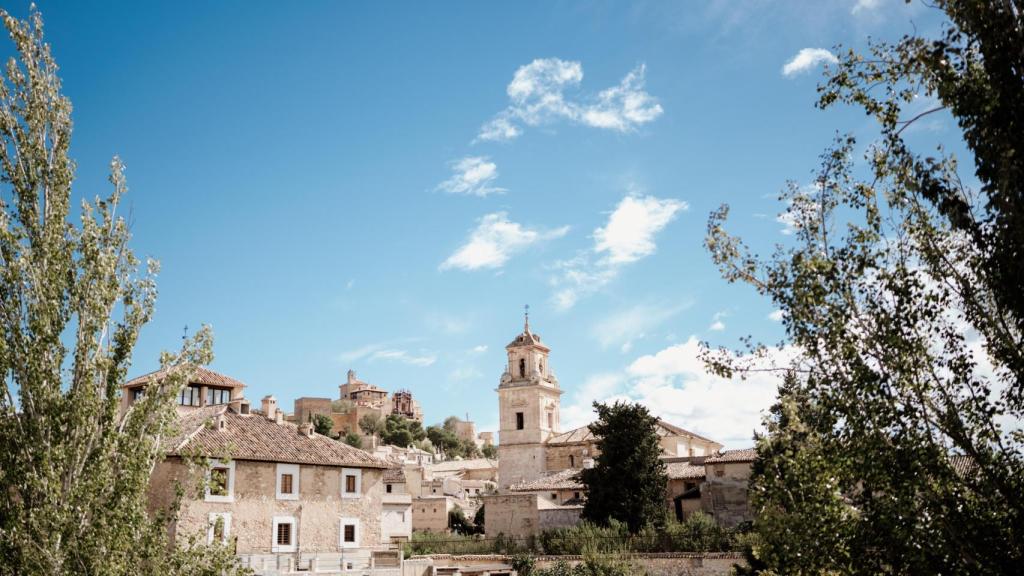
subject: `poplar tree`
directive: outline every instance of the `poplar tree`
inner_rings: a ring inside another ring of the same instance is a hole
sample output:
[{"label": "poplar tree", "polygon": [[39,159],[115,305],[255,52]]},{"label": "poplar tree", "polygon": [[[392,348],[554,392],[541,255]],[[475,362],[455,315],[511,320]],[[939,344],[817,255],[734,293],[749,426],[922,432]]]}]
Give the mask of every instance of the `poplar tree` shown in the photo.
[{"label": "poplar tree", "polygon": [[61,92],[58,68],[44,39],[41,15],[34,8],[27,22],[0,11],[16,53],[6,64],[0,84],[0,358],[0,574],[37,575],[92,574],[223,574],[235,570],[232,556],[225,547],[186,542],[169,547],[168,530],[176,509],[147,511],[147,493],[151,473],[163,454],[162,440],[172,431],[175,396],[188,379],[191,366],[210,362],[211,332],[203,328],[175,354],[164,354],[160,360],[168,375],[159,382],[153,381],[125,415],[119,415],[120,391],[140,329],[151,317],[156,296],[157,263],[150,261],[144,271],[128,246],[130,230],[118,211],[127,189],[122,162],[115,156],[110,167],[110,194],[71,208],[75,164],[68,156],[72,136],[71,103]]},{"label": "poplar tree", "polygon": [[[943,10],[948,18],[937,38],[908,35],[896,43],[873,42],[868,54],[844,51],[819,88],[819,107],[851,104],[875,119],[881,132],[858,163],[856,138],[841,135],[825,154],[810,185],[791,184],[782,195],[795,228],[794,242],[763,258],[724,230],[728,206],[710,216],[706,244],[727,280],[749,283],[782,310],[788,343],[801,353],[762,437],[751,486],[763,542],[754,556],[778,574],[1015,574],[1024,560],[1024,345],[1024,29],[1024,7],[1017,1],[938,0],[933,8]],[[944,111],[954,119],[972,156],[973,171],[943,148],[922,149],[906,137],[928,117]],[[742,373],[751,366],[727,353],[707,357],[722,375]]]}]

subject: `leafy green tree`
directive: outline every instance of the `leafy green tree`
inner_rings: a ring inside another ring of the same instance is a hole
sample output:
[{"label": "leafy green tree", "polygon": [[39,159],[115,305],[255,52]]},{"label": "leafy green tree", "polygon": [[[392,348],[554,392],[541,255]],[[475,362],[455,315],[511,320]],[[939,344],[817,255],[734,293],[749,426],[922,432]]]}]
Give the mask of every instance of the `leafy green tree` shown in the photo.
[{"label": "leafy green tree", "polygon": [[378,416],[374,414],[366,414],[358,420],[358,426],[363,433],[368,436],[378,436],[384,433],[386,429],[384,421]]},{"label": "leafy green tree", "polygon": [[314,414],[312,420],[315,431],[319,434],[326,436],[331,436],[333,426],[333,422],[330,417],[322,414]]},{"label": "leafy green tree", "polygon": [[588,492],[582,515],[584,519],[604,526],[612,519],[625,523],[632,534],[648,525],[663,526],[666,512],[665,496],[668,482],[665,466],[660,459],[661,450],[656,428],[657,421],[643,405],[621,402],[610,405],[594,402],[598,419],[589,426],[596,439],[599,452],[593,468],[581,470],[580,477]]},{"label": "leafy green tree", "polygon": [[426,434],[421,425],[418,421],[410,420],[400,415],[392,414],[387,417],[384,421],[384,429],[381,433],[381,441],[385,444],[403,447],[407,447],[426,438]]},{"label": "leafy green tree", "polygon": [[344,437],[344,442],[347,444],[356,448],[362,448],[362,438],[358,434],[351,432],[347,432]]},{"label": "leafy green tree", "polygon": [[205,537],[180,535],[176,546],[168,546],[168,530],[178,507],[147,513],[150,473],[164,455],[161,439],[173,431],[175,399],[196,365],[210,362],[212,334],[206,327],[184,343],[180,353],[161,355],[165,377],[152,383],[124,415],[119,415],[120,391],[140,329],[150,320],[156,296],[156,262],[150,262],[144,273],[129,247],[129,229],[117,212],[127,188],[122,163],[116,156],[111,163],[111,195],[81,203],[77,225],[71,215],[71,191],[75,166],[68,156],[72,137],[71,103],[63,93],[49,45],[44,42],[42,17],[34,8],[26,23],[0,9],[0,14],[17,53],[9,62],[0,81],[0,178],[4,185],[4,198],[0,200],[0,372],[0,574],[24,575],[223,574],[238,570],[226,546],[205,546]]},{"label": "leafy green tree", "polygon": [[493,459],[497,457],[497,447],[492,444],[485,444],[481,450],[482,455],[486,458]]},{"label": "leafy green tree", "polygon": [[[757,526],[764,542],[760,555],[774,571],[786,571],[794,553],[808,542],[820,541],[829,566],[806,565],[807,572],[989,574],[1015,573],[1024,557],[1024,438],[1017,423],[1024,419],[1024,299],[1022,166],[1024,102],[1024,28],[1019,4],[939,0],[936,4],[950,17],[939,39],[909,36],[895,44],[873,44],[870,57],[848,51],[819,90],[821,108],[845,102],[860,107],[877,120],[882,135],[867,150],[864,180],[851,157],[857,141],[843,136],[822,157],[822,165],[811,188],[793,185],[783,194],[796,227],[795,242],[763,260],[723,230],[727,207],[711,215],[706,245],[728,280],[750,283],[783,310],[788,341],[803,354],[792,368],[799,378],[798,394],[784,395],[769,438],[758,441],[766,450],[752,483],[765,516]],[[924,116],[945,110],[954,117],[972,154],[979,191],[967,187],[957,160],[942,149],[921,153],[906,140],[907,129]],[[721,373],[730,374],[750,367],[723,354],[709,358]],[[772,523],[783,517],[794,531],[772,538]],[[922,96],[933,95],[938,105],[922,111],[911,106]],[[772,476],[789,479],[786,491],[758,489],[784,485]]]}]

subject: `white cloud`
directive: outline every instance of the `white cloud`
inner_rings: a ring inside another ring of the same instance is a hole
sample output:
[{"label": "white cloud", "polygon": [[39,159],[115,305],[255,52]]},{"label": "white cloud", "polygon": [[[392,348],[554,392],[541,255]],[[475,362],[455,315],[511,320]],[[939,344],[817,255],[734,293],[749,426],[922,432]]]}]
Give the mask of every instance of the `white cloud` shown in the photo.
[{"label": "white cloud", "polygon": [[659,199],[652,196],[637,196],[629,195],[622,200],[610,216],[607,225],[594,231],[595,251],[600,254],[607,253],[607,261],[611,264],[629,263],[654,253],[657,248],[652,238],[676,217],[677,212],[689,209],[687,203],[673,199]]},{"label": "white cloud", "polygon": [[820,48],[804,48],[799,51],[790,61],[785,64],[782,70],[783,75],[790,77],[807,71],[817,66],[822,63],[837,63],[838,59],[828,50]]},{"label": "white cloud", "polygon": [[775,221],[784,226],[780,231],[781,234],[786,235],[791,235],[795,233],[798,225],[794,212],[788,211],[778,214]]},{"label": "white cloud", "polygon": [[768,315],[768,319],[775,322],[781,322],[785,315],[784,310],[778,309],[772,312]]},{"label": "white cloud", "polygon": [[420,355],[413,355],[405,350],[391,349],[385,349],[373,352],[369,357],[369,361],[380,360],[398,362],[415,366],[426,367],[435,363],[437,359],[435,355],[430,354]]},{"label": "white cloud", "polygon": [[578,88],[584,77],[581,63],[554,58],[538,59],[517,69],[507,88],[510,103],[508,107],[482,126],[476,140],[489,141],[514,139],[523,133],[519,125],[537,126],[563,120],[593,127],[625,132],[652,121],[663,113],[663,109],[652,96],[644,90],[645,66],[641,65],[627,74],[618,85],[601,91],[594,97],[571,98],[566,95],[566,91]]},{"label": "white cloud", "polygon": [[667,226],[679,212],[689,209],[687,203],[673,199],[661,199],[631,193],[622,199],[610,215],[606,224],[594,230],[594,245],[592,250],[583,252],[572,259],[556,262],[553,267],[557,273],[550,283],[556,288],[551,300],[558,309],[565,310],[574,306],[581,297],[598,291],[617,277],[623,266],[653,254],[656,250],[655,235]]},{"label": "white cloud", "polygon": [[710,326],[709,325],[709,330],[714,331],[721,331],[725,330],[725,324],[720,320],[714,320]]},{"label": "white cloud", "polygon": [[601,347],[606,349],[612,346],[619,346],[621,351],[626,352],[632,349],[634,341],[644,338],[648,332],[689,306],[688,302],[684,305],[670,306],[660,306],[644,304],[637,305],[608,315],[593,325],[590,331],[592,337],[600,343]]},{"label": "white cloud", "polygon": [[346,364],[357,361],[379,350],[383,349],[387,345],[380,343],[366,345],[355,349],[354,349],[343,352],[338,355],[338,360],[344,364]]},{"label": "white cloud", "polygon": [[451,177],[438,185],[435,189],[450,193],[485,197],[491,194],[497,194],[504,193],[507,189],[493,186],[494,181],[498,175],[497,166],[486,157],[480,156],[469,156],[449,163],[453,173]]},{"label": "white cloud", "polygon": [[484,216],[480,219],[476,228],[471,232],[467,241],[440,265],[441,270],[455,268],[465,270],[475,270],[483,268],[501,268],[513,254],[535,243],[564,236],[569,230],[568,226],[546,231],[530,229],[509,220],[506,212],[496,212]]},{"label": "white cloud", "polygon": [[472,352],[477,353],[483,353],[487,351],[489,346],[485,345],[478,345],[473,348],[472,347]]},{"label": "white cloud", "polygon": [[449,379],[456,381],[463,381],[476,380],[482,378],[483,374],[477,369],[471,366],[462,366],[453,370],[449,375]]},{"label": "white cloud", "polygon": [[851,10],[851,14],[856,14],[864,12],[870,12],[878,8],[882,4],[881,0],[857,0],[855,4]]}]

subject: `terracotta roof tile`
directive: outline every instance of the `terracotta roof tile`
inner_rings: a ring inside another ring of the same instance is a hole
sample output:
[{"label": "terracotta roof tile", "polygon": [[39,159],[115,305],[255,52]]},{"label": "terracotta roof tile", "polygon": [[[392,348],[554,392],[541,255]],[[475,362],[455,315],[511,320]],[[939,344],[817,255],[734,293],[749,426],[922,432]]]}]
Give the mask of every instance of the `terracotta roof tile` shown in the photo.
[{"label": "terracotta roof tile", "polygon": [[[201,366],[196,366],[193,374],[189,381],[190,384],[201,384],[214,386],[231,387],[245,387],[246,385],[242,382],[209,369]],[[129,381],[124,385],[128,387],[148,383],[151,378],[161,379],[168,372],[165,368],[135,378]]]},{"label": "terracotta roof tile", "polygon": [[[552,437],[548,440],[548,444],[566,444],[591,441],[595,438],[589,428],[589,424],[576,429],[565,432]],[[657,423],[656,431],[659,437],[672,436],[689,436],[707,442],[713,443],[720,446],[717,442],[659,419]]]},{"label": "terracotta roof tile", "polygon": [[525,492],[549,490],[572,489],[585,489],[585,487],[578,479],[579,469],[570,468],[562,471],[539,478],[530,482],[520,483],[510,487],[511,491]]},{"label": "terracotta roof tile", "polygon": [[705,477],[705,467],[702,465],[698,465],[688,462],[673,462],[666,464],[667,474],[670,479],[700,479]]},{"label": "terracotta roof tile", "polygon": [[[378,468],[386,468],[390,465],[385,461],[344,443],[315,433],[310,437],[300,434],[297,426],[286,422],[279,424],[260,415],[240,415],[233,412],[224,405],[197,410],[182,416],[180,420],[180,430],[170,454],[178,455],[193,450],[203,455],[218,456],[229,454],[231,458],[240,460]],[[214,423],[222,416],[226,421],[225,429],[218,429]]]},{"label": "terracotta roof tile", "polygon": [[707,458],[704,462],[710,464],[719,463],[742,462],[751,462],[756,459],[757,453],[755,448],[746,448],[748,449],[731,450],[723,451],[716,455]]},{"label": "terracotta roof tile", "polygon": [[406,477],[403,468],[399,467],[385,469],[383,476],[383,481],[387,483],[406,483]]}]

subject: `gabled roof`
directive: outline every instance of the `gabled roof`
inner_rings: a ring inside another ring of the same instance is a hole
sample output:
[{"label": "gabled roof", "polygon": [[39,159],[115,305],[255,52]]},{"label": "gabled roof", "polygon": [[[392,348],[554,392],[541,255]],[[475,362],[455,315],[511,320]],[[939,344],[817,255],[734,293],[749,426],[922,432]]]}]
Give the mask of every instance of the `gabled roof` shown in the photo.
[{"label": "gabled roof", "polygon": [[709,457],[705,461],[706,464],[743,462],[753,462],[757,456],[756,448],[746,448],[748,449],[729,450],[721,452],[719,454]]},{"label": "gabled roof", "polygon": [[[550,438],[547,443],[550,444],[567,444],[583,442],[588,442],[594,440],[594,436],[588,425],[586,425],[557,435]],[[659,437],[674,436],[689,436],[696,439],[715,444],[720,446],[720,444],[710,439],[671,424],[659,418],[656,427],[656,432]]]},{"label": "gabled roof", "polygon": [[506,346],[506,349],[515,347],[534,346],[540,347],[545,351],[549,351],[550,349],[543,345],[539,334],[532,333],[527,322],[524,327],[524,330],[521,334],[517,335],[515,339]]},{"label": "gabled roof", "polygon": [[455,472],[465,470],[487,470],[492,469],[496,470],[498,467],[498,461],[485,458],[474,458],[476,459],[456,460],[452,460],[425,465],[426,469],[433,473],[444,472]]},{"label": "gabled roof", "polygon": [[[259,414],[239,415],[223,405],[204,408],[185,414],[179,420],[179,434],[173,439],[169,452],[172,456],[193,452],[210,457],[228,457],[238,460],[377,468],[389,468],[387,462],[361,450],[314,432],[311,437],[301,434],[297,426],[286,422],[279,424]],[[225,426],[222,430],[216,425],[220,417],[225,419]]]},{"label": "gabled roof", "polygon": [[[240,381],[201,366],[195,366],[193,375],[189,380],[189,384],[196,384],[225,387],[245,387],[246,385]],[[169,371],[168,369],[161,369],[135,378],[127,382],[124,386],[129,387],[147,383],[154,378],[158,380],[162,379]]]},{"label": "gabled roof", "polygon": [[572,489],[572,490],[585,489],[585,486],[578,480],[579,469],[570,468],[537,479],[530,482],[519,483],[510,487],[511,491],[524,492]]}]

